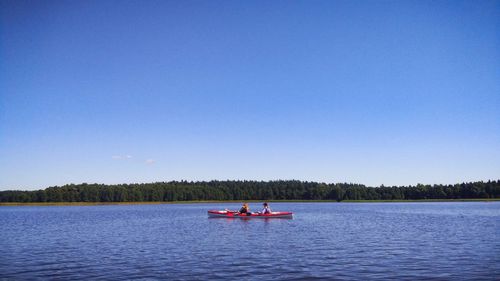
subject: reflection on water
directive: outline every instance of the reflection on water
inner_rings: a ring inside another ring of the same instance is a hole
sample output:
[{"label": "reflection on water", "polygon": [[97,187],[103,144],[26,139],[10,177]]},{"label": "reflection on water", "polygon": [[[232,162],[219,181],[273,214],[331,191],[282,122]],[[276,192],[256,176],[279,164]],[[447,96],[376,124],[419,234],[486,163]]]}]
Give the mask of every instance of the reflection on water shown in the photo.
[{"label": "reflection on water", "polygon": [[243,217],[237,217],[233,218],[223,217],[208,217],[209,220],[213,219],[218,220],[224,220],[230,222],[237,220],[247,221],[252,220],[260,220],[266,222],[268,222],[274,220],[293,220],[293,217],[284,217],[266,218],[261,218]]},{"label": "reflection on water", "polygon": [[208,218],[206,211],[210,209],[238,208],[238,204],[207,204],[48,207],[0,207],[0,279],[54,279],[73,280],[84,279],[119,280],[144,279],[229,280],[254,278],[283,280],[292,279],[387,280],[468,279],[497,280],[500,274],[500,202],[478,203],[381,203],[377,204],[321,203],[273,203],[273,210],[294,212],[294,219],[275,218],[261,219]]}]

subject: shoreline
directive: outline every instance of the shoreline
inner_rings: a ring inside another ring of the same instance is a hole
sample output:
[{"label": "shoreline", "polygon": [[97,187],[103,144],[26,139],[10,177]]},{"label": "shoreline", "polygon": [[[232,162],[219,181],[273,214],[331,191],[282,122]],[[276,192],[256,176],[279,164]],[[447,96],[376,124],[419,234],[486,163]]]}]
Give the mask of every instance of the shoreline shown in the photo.
[{"label": "shoreline", "polygon": [[[0,202],[0,207],[5,206],[90,206],[113,205],[147,205],[170,204],[191,204],[224,203],[240,203],[244,202],[253,203],[265,202],[267,200],[208,200],[206,201],[152,201],[130,202],[32,202],[28,203],[18,202]],[[481,199],[432,199],[410,200],[344,200],[339,202],[335,200],[269,200],[266,202],[275,203],[418,203],[440,202],[444,203],[449,202],[499,202],[500,198],[483,198]]]}]

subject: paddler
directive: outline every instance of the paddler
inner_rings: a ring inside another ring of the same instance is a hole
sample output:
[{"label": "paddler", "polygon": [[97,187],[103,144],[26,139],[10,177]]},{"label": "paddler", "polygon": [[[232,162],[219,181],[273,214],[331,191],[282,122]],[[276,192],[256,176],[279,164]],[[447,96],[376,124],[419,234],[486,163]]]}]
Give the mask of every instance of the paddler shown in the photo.
[{"label": "paddler", "polygon": [[242,207],[240,208],[239,213],[244,214],[250,213],[250,211],[249,207],[247,203],[244,203]]},{"label": "paddler", "polygon": [[263,204],[263,208],[261,212],[261,214],[270,214],[271,212],[271,210],[267,202],[266,202],[264,203]]}]

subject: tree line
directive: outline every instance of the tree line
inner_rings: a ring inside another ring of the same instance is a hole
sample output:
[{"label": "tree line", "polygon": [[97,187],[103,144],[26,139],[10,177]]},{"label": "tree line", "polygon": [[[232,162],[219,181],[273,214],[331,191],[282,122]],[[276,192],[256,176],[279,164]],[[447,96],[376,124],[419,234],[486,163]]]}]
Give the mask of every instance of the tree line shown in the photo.
[{"label": "tree line", "polygon": [[391,186],[369,187],[360,184],[344,183],[338,183],[332,184],[291,180],[280,180],[278,181],[203,181],[199,182],[177,181],[136,184],[121,184],[117,185],[89,184],[85,183],[51,187],[42,190],[28,191],[9,190],[0,192],[0,202],[123,202],[162,201],[237,200],[241,201],[248,200],[334,200],[338,201],[349,200],[411,200],[434,199],[465,199],[500,198],[500,180],[483,182],[484,181],[446,185],[424,185],[420,184],[413,186]]}]

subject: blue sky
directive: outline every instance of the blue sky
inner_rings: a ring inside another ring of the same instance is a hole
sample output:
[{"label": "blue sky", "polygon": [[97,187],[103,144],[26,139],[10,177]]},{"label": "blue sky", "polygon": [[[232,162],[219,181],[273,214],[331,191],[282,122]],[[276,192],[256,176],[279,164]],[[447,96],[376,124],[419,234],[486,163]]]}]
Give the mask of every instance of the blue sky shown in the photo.
[{"label": "blue sky", "polygon": [[127,183],[178,180],[244,179],[253,180],[293,179],[332,182],[353,182],[371,185],[404,185],[422,183],[451,183],[500,178],[500,1],[10,1],[0,0],[0,189],[35,189],[70,183]]}]

